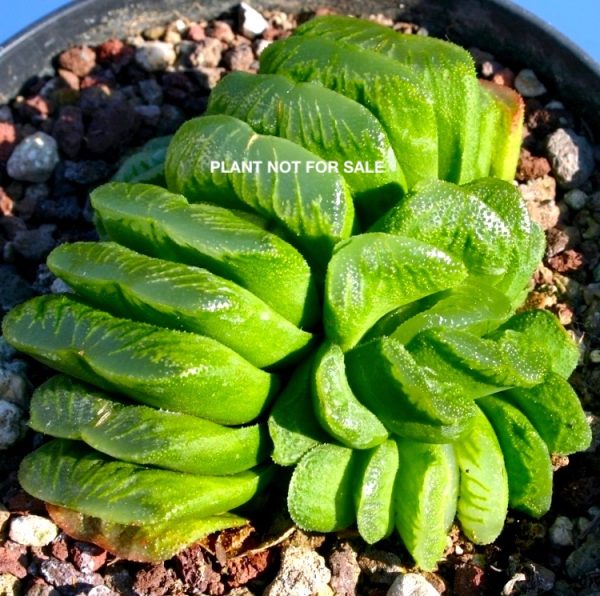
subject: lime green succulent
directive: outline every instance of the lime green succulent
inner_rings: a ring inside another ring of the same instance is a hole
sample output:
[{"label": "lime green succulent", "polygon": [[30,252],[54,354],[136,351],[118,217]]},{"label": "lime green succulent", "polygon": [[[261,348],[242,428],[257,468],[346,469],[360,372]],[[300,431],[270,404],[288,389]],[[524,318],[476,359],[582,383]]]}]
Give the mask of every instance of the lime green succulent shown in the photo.
[{"label": "lime green succulent", "polygon": [[338,16],[314,19],[263,51],[260,74],[231,73],[212,92],[206,115],[186,122],[172,138],[154,141],[122,165],[116,180],[93,191],[91,199],[102,241],[60,246],[49,255],[48,266],[75,294],[37,297],[13,310],[3,322],[8,342],[62,373],[37,389],[32,400],[30,426],[56,438],[25,458],[19,479],[26,490],[49,503],[50,513],[66,531],[135,560],[161,560],[212,531],[245,523],[238,508],[254,499],[275,472],[267,457],[282,466],[294,466],[288,491],[288,510],[297,526],[324,533],[356,525],[363,539],[372,544],[397,531],[418,565],[430,570],[444,553],[447,533],[456,516],[465,534],[476,543],[490,543],[501,533],[508,506],[536,517],[548,511],[552,492],[551,453],[568,454],[588,447],[591,435],[579,401],[567,381],[578,360],[578,349],[556,318],[545,311],[518,312],[545,246],[544,234],[531,220],[512,182],[520,145],[523,105],[514,91],[478,82],[469,53],[449,43],[424,37],[401,35],[374,23]]}]

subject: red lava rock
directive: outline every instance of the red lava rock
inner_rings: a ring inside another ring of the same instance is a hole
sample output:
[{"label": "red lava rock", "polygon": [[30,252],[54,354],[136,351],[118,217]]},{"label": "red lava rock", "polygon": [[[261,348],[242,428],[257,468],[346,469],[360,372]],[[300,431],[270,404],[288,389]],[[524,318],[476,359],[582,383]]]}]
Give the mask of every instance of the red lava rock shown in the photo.
[{"label": "red lava rock", "polygon": [[508,68],[503,68],[498,72],[493,75],[491,81],[499,85],[510,87],[514,87],[515,75],[513,71]]},{"label": "red lava rock", "polygon": [[70,71],[63,69],[58,69],[58,74],[60,78],[66,85],[69,88],[76,91],[80,89],[80,82],[79,77]]},{"label": "red lava rock", "polygon": [[69,71],[81,78],[90,73],[96,64],[96,54],[93,49],[86,46],[81,46],[79,47],[74,47],[64,52],[59,56],[58,61],[61,68]]},{"label": "red lava rock", "polygon": [[79,541],[74,543],[71,553],[72,560],[76,567],[81,571],[87,573],[96,571],[102,567],[105,564],[107,555],[106,551],[96,545]]},{"label": "red lava rock", "polygon": [[192,591],[196,593],[224,594],[225,586],[221,583],[221,574],[215,571],[209,558],[204,553],[200,547],[191,547],[178,554],[173,560],[176,571],[178,575],[183,581],[187,591]]},{"label": "red lava rock", "polygon": [[486,578],[484,569],[478,566],[469,564],[459,566],[456,570],[454,581],[454,593],[458,596],[475,596],[485,594],[485,583]]},{"label": "red lava rock", "polygon": [[133,47],[125,44],[120,39],[111,39],[98,46],[97,51],[97,56],[99,61],[109,63],[119,69],[129,64],[133,58],[135,51]]},{"label": "red lava rock", "polygon": [[217,39],[222,42],[229,44],[233,43],[235,36],[232,28],[230,24],[224,21],[216,20],[207,26],[205,31],[206,35]]},{"label": "red lava rock", "polygon": [[534,100],[527,101],[528,108],[525,120],[528,128],[539,138],[545,137],[549,134],[553,132],[562,125],[559,119],[566,116],[566,112],[562,110],[553,110],[542,107],[540,103]]},{"label": "red lava rock", "polygon": [[208,38],[202,40],[188,57],[189,64],[195,67],[208,67],[210,68],[218,66],[221,60],[223,47],[221,42],[213,38]]},{"label": "red lava rock", "polygon": [[139,570],[135,577],[135,581],[133,585],[133,592],[141,596],[161,596],[172,593],[171,590],[173,582],[176,580],[173,570],[165,568],[164,564],[160,564],[152,567]]},{"label": "red lava rock", "polygon": [[254,53],[251,47],[248,43],[243,43],[231,49],[226,52],[223,59],[225,66],[233,70],[244,71],[248,71],[254,62],[255,60]]},{"label": "red lava rock", "polygon": [[13,211],[13,206],[14,204],[11,198],[1,186],[0,189],[0,213],[5,217],[12,215]]},{"label": "red lava rock", "polygon": [[578,270],[583,266],[584,262],[583,255],[575,250],[566,250],[566,251],[548,258],[548,263],[551,268],[559,273],[563,273]]},{"label": "red lava rock", "polygon": [[0,122],[0,162],[6,162],[9,158],[18,142],[18,134],[16,126],[12,123],[6,122]]},{"label": "red lava rock", "polygon": [[198,23],[193,23],[187,30],[186,38],[191,41],[198,42],[202,41],[206,38],[205,27]]},{"label": "red lava rock", "polygon": [[49,549],[52,556],[57,559],[61,561],[66,561],[69,557],[69,549],[66,536],[64,533],[60,533],[56,539],[51,543]]},{"label": "red lava rock", "polygon": [[551,167],[549,161],[544,157],[533,156],[529,150],[523,148],[521,151],[516,176],[517,180],[522,182],[547,175],[551,172]]},{"label": "red lava rock", "polygon": [[121,148],[130,144],[139,125],[139,117],[131,106],[127,102],[117,101],[100,110],[94,114],[87,131],[87,147],[93,153],[99,154],[111,152],[119,152]]},{"label": "red lava rock", "polygon": [[356,593],[356,589],[361,570],[358,564],[357,556],[349,544],[345,543],[333,550],[328,559],[328,565],[332,573],[330,584],[336,595],[343,596],[352,596]]},{"label": "red lava rock", "polygon": [[263,551],[234,559],[227,562],[227,572],[229,576],[227,583],[230,588],[234,588],[242,586],[258,576],[266,570],[273,558],[270,550]]},{"label": "red lava rock", "polygon": [[3,544],[0,544],[0,573],[9,573],[21,579],[27,576],[28,557],[27,556],[27,547],[18,544],[10,540],[6,540]]},{"label": "red lava rock", "polygon": [[65,153],[68,157],[73,158],[79,154],[83,142],[84,134],[84,125],[81,110],[75,106],[66,106],[61,111],[54,125],[52,133],[58,145],[59,149]]},{"label": "red lava rock", "polygon": [[546,251],[546,255],[549,257],[553,257],[561,253],[568,248],[571,243],[571,238],[566,231],[558,228],[550,228],[546,233],[547,242]]}]

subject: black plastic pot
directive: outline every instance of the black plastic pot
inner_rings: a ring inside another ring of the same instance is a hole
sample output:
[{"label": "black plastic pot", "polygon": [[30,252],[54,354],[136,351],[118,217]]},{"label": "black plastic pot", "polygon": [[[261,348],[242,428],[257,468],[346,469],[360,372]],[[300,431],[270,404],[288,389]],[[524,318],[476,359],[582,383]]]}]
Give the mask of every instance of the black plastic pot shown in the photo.
[{"label": "black plastic pot", "polygon": [[[564,100],[579,116],[598,140],[600,136],[600,66],[566,38],[544,22],[507,0],[371,0],[280,0],[276,2],[253,0],[255,7],[277,7],[294,12],[326,5],[348,13],[382,13],[405,20],[413,20],[426,27],[433,35],[454,41],[466,46],[474,45],[497,54],[502,60],[517,66],[527,66],[534,69],[550,87],[553,96]],[[34,24],[11,39],[0,50],[0,103],[14,96],[29,78],[49,71],[52,57],[69,46],[82,43],[97,43],[112,37],[123,37],[153,24],[162,23],[184,14],[192,18],[214,18],[236,1],[218,0],[81,0],[72,3]]]}]

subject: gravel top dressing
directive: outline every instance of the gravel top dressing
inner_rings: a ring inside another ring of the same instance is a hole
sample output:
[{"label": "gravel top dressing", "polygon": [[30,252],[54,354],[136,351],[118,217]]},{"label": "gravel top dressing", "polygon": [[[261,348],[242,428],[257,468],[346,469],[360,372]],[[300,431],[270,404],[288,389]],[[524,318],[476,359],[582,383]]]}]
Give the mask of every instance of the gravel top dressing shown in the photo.
[{"label": "gravel top dressing", "polygon": [[[555,314],[580,349],[579,363],[569,380],[580,398],[592,431],[591,448],[571,456],[553,456],[554,488],[551,509],[538,520],[510,510],[500,537],[488,546],[475,546],[454,523],[443,559],[435,572],[419,571],[396,533],[370,547],[355,528],[324,534],[296,529],[286,510],[287,471],[267,491],[257,512],[248,514],[253,523],[215,533],[161,564],[137,563],[117,558],[99,546],[69,538],[49,517],[46,505],[23,491],[16,476],[21,460],[48,439],[26,425],[32,390],[53,375],[50,369],[17,352],[0,337],[0,594],[28,596],[230,594],[377,596],[511,594],[593,595],[600,592],[600,146],[585,123],[528,68],[517,71],[497,56],[469,47],[480,78],[517,91],[525,100],[525,128],[515,182],[533,221],[543,229],[547,243],[543,260],[535,272],[523,310],[544,309]],[[149,140],[174,134],[185,121],[205,113],[212,88],[230,71],[257,73],[261,53],[275,40],[284,39],[316,13],[293,15],[278,11],[258,12],[244,2],[216,21],[191,22],[184,16],[124,40],[110,39],[95,47],[71,47],[55,58],[55,75],[29,81],[18,96],[0,107],[0,308],[2,316],[31,296],[60,294],[71,289],[45,265],[49,252],[62,243],[97,240],[90,191],[120,175],[123,161]],[[419,24],[396,21],[380,15],[362,15],[402,33],[427,36],[427,30]],[[69,510],[49,506],[54,516],[68,526]],[[262,368],[287,356],[273,348]],[[309,333],[295,338],[299,350],[309,341]],[[300,331],[281,316],[280,329]],[[240,351],[247,342],[243,337],[230,337]],[[214,165],[226,174],[223,161]],[[315,15],[332,14],[326,7]],[[263,304],[267,316],[277,315]],[[159,140],[155,151],[165,151]]]}]

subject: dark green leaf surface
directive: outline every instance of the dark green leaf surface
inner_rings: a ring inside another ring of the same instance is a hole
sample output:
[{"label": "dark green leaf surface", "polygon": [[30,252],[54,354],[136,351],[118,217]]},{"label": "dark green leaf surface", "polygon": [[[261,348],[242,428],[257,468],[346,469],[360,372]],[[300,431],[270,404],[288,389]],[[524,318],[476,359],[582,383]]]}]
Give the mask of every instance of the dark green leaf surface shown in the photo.
[{"label": "dark green leaf surface", "polygon": [[445,550],[447,543],[447,534],[456,513],[459,484],[459,472],[452,446],[431,444],[406,440],[397,440],[400,459],[395,491],[396,526],[407,549],[420,567],[426,570],[433,569]]},{"label": "dark green leaf surface", "polygon": [[311,326],[317,315],[317,298],[312,275],[307,263],[297,250],[277,236],[265,230],[266,223],[258,218],[206,204],[189,205],[184,197],[153,186],[140,184],[132,185],[112,183],[101,186],[91,193],[92,204],[103,227],[112,240],[141,253],[167,260],[203,267],[215,274],[235,282],[252,292],[288,320],[301,327]]},{"label": "dark green leaf surface", "polygon": [[374,51],[409,67],[420,76],[421,83],[427,85],[434,99],[434,108],[437,125],[439,152],[438,178],[455,182],[466,182],[474,178],[479,114],[479,88],[472,58],[466,50],[450,43],[427,36],[399,34],[390,28],[376,23],[338,15],[330,15],[309,20],[295,31],[294,35],[335,41],[339,43]]},{"label": "dark green leaf surface", "polygon": [[353,237],[338,247],[329,264],[326,279],[324,317],[324,325],[329,338],[346,351],[356,345],[363,335],[379,318],[398,307],[426,296],[458,285],[466,276],[465,268],[461,263],[442,251],[420,241],[381,233],[370,233]]},{"label": "dark green leaf surface", "polygon": [[303,455],[312,448],[321,443],[328,441],[328,436],[320,425],[311,406],[312,357],[296,368],[290,380],[276,400],[268,420],[269,432],[274,445],[272,456],[273,461],[278,464],[284,466],[292,465],[298,462]]},{"label": "dark green leaf surface", "polygon": [[534,517],[540,517],[549,510],[552,496],[552,467],[549,452],[543,440],[524,414],[509,403],[497,397],[486,397],[477,402],[493,426],[503,452],[508,477],[509,491],[509,505]]},{"label": "dark green leaf surface", "polygon": [[60,438],[82,440],[95,449],[120,460],[194,474],[221,475],[234,474],[251,468],[267,458],[270,446],[265,426],[256,425],[232,429],[197,417],[135,405],[126,405],[102,392],[64,376],[56,376],[37,388],[31,399],[29,426],[35,430]]},{"label": "dark green leaf surface", "polygon": [[166,185],[164,167],[168,145],[172,139],[172,135],[154,138],[144,145],[140,150],[129,157],[122,163],[117,172],[113,177],[113,180],[119,182],[155,184],[161,186]]},{"label": "dark green leaf surface", "polygon": [[316,81],[329,88],[364,105],[381,123],[392,145],[410,188],[419,180],[438,177],[438,134],[433,93],[427,86],[419,73],[397,61],[372,51],[346,45],[322,38],[308,38],[294,36],[270,45],[261,53],[260,70],[262,74],[280,74],[288,76],[299,82]]},{"label": "dark green leaf surface", "polygon": [[[166,165],[168,189],[185,195],[191,202],[207,201],[226,207],[249,207],[261,215],[279,222],[288,232],[290,238],[313,263],[324,269],[335,244],[351,235],[354,224],[354,209],[349,189],[340,174],[333,172],[315,174],[308,164],[320,161],[319,156],[286,139],[256,134],[245,122],[226,115],[215,115],[196,118],[188,121],[177,131],[169,147]],[[262,162],[259,171],[237,172],[212,171],[212,161],[223,162],[229,170],[235,164]],[[289,173],[271,171],[268,164],[297,163],[297,173],[291,165]]]},{"label": "dark green leaf surface", "polygon": [[323,444],[315,447],[303,456],[293,473],[288,492],[288,510],[295,523],[301,528],[313,531],[328,532],[344,529],[354,522],[356,517],[353,495],[353,483],[355,476],[353,450],[331,444]]},{"label": "dark green leaf surface", "polygon": [[55,439],[25,457],[19,471],[19,480],[24,489],[30,494],[48,502],[114,523],[140,525],[173,520],[190,520],[224,513],[249,501],[259,490],[267,479],[270,472],[270,468],[263,468],[258,471],[248,471],[232,476],[200,476],[171,471],[148,468],[115,460],[90,449],[80,442]]},{"label": "dark green leaf surface", "polygon": [[145,404],[199,416],[224,424],[241,424],[254,419],[262,412],[277,388],[277,379],[253,366],[233,351],[212,339],[184,332],[169,330],[114,317],[85,305],[65,295],[50,295],[35,298],[16,308],[3,320],[3,332],[8,341],[18,349],[54,368],[105,389],[119,391]]},{"label": "dark green leaf surface", "polygon": [[260,369],[297,358],[307,348],[312,336],[296,327],[247,290],[206,270],[141,255],[112,242],[104,243],[81,242],[59,246],[49,255],[47,263],[50,270],[94,306],[108,310],[114,315],[208,336],[231,348]]},{"label": "dark green leaf surface", "polygon": [[568,454],[587,449],[592,441],[591,430],[577,395],[570,385],[559,375],[555,373],[549,373],[541,384],[528,389],[520,388],[499,394],[526,415],[546,444],[551,453]]},{"label": "dark green leaf surface", "polygon": [[345,369],[344,354],[339,346],[329,343],[325,343],[316,354],[313,375],[313,382],[312,393],[314,410],[321,425],[327,432],[345,446],[356,449],[369,449],[385,441],[388,435],[387,431],[377,417],[358,401],[348,383]]},{"label": "dark green leaf surface", "polygon": [[384,337],[359,346],[346,355],[346,368],[349,382],[354,392],[363,404],[376,415],[388,430],[401,436],[419,441],[442,443],[453,441],[468,429],[473,415],[476,409],[472,400],[465,398],[460,388],[446,383],[444,379],[437,376],[434,370],[419,365],[399,341]]},{"label": "dark green leaf surface", "polygon": [[[396,202],[406,188],[404,176],[382,125],[366,108],[355,101],[315,83],[298,83],[279,75],[254,75],[243,72],[233,72],[221,80],[211,93],[207,110],[207,114],[227,114],[247,122],[257,133],[285,138],[305,148],[328,162],[335,162],[350,188],[362,221],[374,221]],[[373,172],[376,162],[380,162],[382,172]],[[365,172],[361,164],[369,163],[371,171]]]},{"label": "dark green leaf surface", "polygon": [[468,538],[478,544],[488,544],[495,540],[503,528],[508,505],[508,482],[503,453],[493,428],[482,412],[478,410],[470,431],[454,444],[454,448],[460,473],[459,495],[457,513],[463,531]]}]

